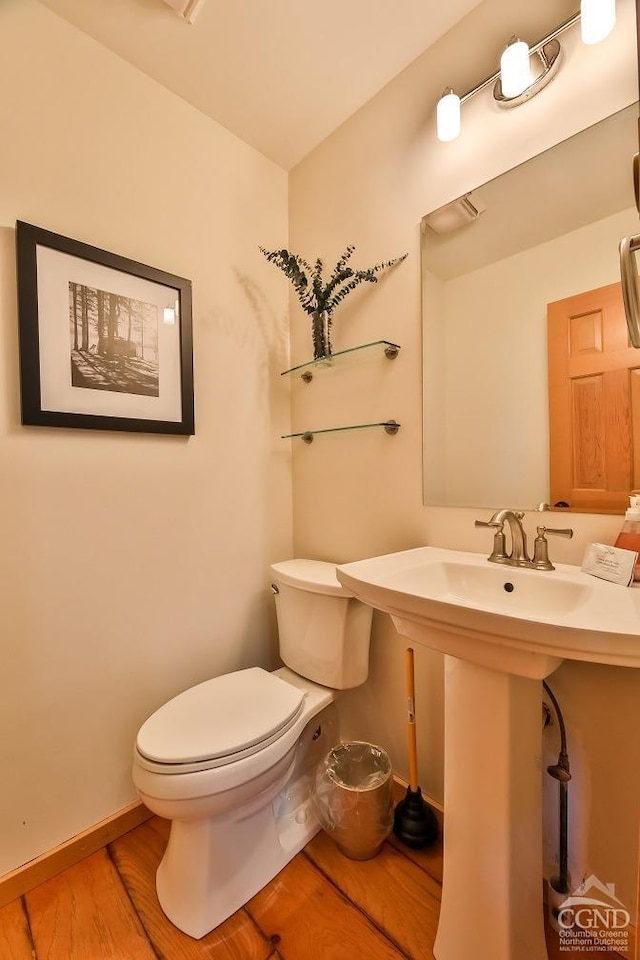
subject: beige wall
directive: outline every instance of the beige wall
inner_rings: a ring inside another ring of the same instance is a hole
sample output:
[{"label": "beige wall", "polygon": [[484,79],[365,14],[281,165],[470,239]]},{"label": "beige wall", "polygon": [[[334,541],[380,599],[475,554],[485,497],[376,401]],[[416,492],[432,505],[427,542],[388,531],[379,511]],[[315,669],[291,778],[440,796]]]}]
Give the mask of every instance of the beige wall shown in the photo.
[{"label": "beige wall", "polygon": [[[278,375],[288,356],[285,285],[257,251],[257,244],[283,243],[287,235],[287,177],[281,169],[32,0],[6,0],[0,6],[0,308],[0,609],[3,613],[0,640],[0,875],[120,809],[135,797],[128,770],[133,740],[140,722],[169,696],[193,683],[240,666],[276,662],[267,563],[291,555],[291,500],[289,450],[279,439],[289,423],[288,391]],[[20,426],[14,243],[15,219],[21,219],[192,279],[194,296],[196,436],[192,439],[61,429]]]},{"label": "beige wall", "polygon": [[[374,430],[319,438],[310,446],[294,445],[295,554],[344,561],[427,543],[459,549],[488,550],[486,534],[472,526],[478,510],[422,507],[421,422],[420,220],[422,215],[633,101],[637,95],[632,1],[618,2],[619,28],[608,42],[587,50],[573,34],[565,36],[566,60],[558,77],[544,93],[518,110],[499,112],[486,92],[463,106],[463,136],[453,144],[438,144],[433,131],[433,111],[444,86],[451,82],[461,93],[493,71],[500,49],[514,30],[534,40],[575,11],[573,1],[514,5],[508,0],[488,0],[384,89],[294,170],[290,180],[290,232],[292,249],[312,259],[321,254],[331,263],[349,242],[358,245],[353,261],[362,266],[408,251],[410,258],[377,286],[353,295],[334,316],[334,348],[381,338],[394,339],[403,346],[398,360],[363,360],[342,371],[336,368],[293,390],[293,419],[299,428],[393,418],[403,423],[396,438]],[[572,866],[575,879],[592,869],[606,882],[616,883],[621,899],[633,903],[640,789],[640,674],[613,668],[566,663],[551,680],[567,713],[576,778],[572,787]],[[402,639],[397,638],[387,617],[376,615],[370,682],[341,701],[345,734],[376,740],[389,749],[400,772],[406,771]],[[442,800],[442,660],[424,649],[417,651],[417,709],[420,781],[429,794]],[[594,540],[614,541],[620,518],[574,516],[574,541],[553,544],[557,561],[580,562],[586,544]],[[300,361],[309,354],[309,335],[303,314],[292,299],[292,359]],[[549,817],[555,816],[555,789],[545,776]],[[557,746],[553,729],[545,739],[550,756]],[[549,859],[553,852],[553,824],[547,828]]]}]

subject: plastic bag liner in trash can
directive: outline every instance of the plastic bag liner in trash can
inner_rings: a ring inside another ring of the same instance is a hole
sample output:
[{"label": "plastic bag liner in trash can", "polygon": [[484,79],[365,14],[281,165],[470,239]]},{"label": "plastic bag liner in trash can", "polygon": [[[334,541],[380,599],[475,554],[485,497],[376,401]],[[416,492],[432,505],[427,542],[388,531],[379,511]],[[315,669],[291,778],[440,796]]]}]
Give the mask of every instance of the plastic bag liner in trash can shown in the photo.
[{"label": "plastic bag liner in trash can", "polygon": [[366,742],[354,741],[336,745],[317,768],[313,796],[321,825],[345,855],[356,860],[366,860],[375,856],[391,831],[393,810],[391,762],[385,751],[380,747]]}]

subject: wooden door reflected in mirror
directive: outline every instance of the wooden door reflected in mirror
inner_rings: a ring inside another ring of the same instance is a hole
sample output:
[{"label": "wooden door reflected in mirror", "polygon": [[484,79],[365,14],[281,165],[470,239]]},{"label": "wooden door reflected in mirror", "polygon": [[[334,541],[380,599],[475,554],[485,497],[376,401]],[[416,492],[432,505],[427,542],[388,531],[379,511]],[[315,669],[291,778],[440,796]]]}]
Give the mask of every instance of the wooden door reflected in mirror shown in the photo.
[{"label": "wooden door reflected in mirror", "polygon": [[629,491],[640,487],[640,352],[629,345],[620,283],[615,283],[547,304],[550,458],[550,503],[555,508],[598,513],[621,513],[627,508]]}]

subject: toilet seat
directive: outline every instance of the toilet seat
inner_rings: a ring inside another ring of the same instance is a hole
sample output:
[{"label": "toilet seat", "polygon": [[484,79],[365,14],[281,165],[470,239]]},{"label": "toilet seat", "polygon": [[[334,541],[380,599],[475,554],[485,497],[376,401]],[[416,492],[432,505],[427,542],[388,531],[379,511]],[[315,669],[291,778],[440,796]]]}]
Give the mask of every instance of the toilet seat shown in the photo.
[{"label": "toilet seat", "polygon": [[305,692],[263,669],[255,667],[217,677],[188,689],[165,704],[147,719],[139,731],[136,743],[137,762],[147,770],[163,774],[190,773],[230,764],[256,753],[282,737],[296,722],[304,708]]}]

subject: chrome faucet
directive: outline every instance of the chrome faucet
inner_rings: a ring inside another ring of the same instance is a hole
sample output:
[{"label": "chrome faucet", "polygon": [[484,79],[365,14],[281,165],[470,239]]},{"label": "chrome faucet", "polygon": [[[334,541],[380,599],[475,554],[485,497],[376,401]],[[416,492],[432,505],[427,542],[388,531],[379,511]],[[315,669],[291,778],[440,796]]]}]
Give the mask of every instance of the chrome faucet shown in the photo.
[{"label": "chrome faucet", "polygon": [[[492,562],[514,565],[530,565],[530,560],[527,550],[527,536],[521,522],[524,516],[523,512],[504,509],[495,512],[489,521],[475,521],[475,526],[494,528],[495,530],[493,550],[488,559]],[[511,538],[511,552],[507,555],[504,528],[506,522],[509,527]]]},{"label": "chrome faucet", "polygon": [[[526,532],[522,524],[524,512],[507,509],[496,511],[489,521],[475,521],[475,526],[495,529],[493,548],[488,558],[490,562],[541,570],[555,570],[549,559],[546,533],[569,538],[573,536],[573,529],[557,529],[538,526],[533,558],[529,558]],[[511,545],[511,552],[507,554],[504,527],[505,523],[509,526]]]}]

